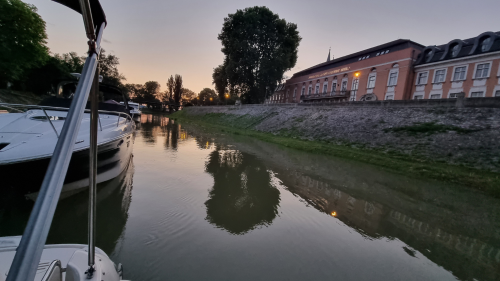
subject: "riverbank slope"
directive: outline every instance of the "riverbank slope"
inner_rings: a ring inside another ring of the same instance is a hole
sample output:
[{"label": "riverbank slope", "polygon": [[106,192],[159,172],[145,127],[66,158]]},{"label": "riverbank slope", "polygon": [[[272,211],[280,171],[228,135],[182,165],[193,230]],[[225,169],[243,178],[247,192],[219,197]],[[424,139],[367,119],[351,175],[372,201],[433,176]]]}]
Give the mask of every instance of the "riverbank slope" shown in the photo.
[{"label": "riverbank slope", "polygon": [[174,118],[237,134],[251,136],[267,141],[306,151],[353,159],[372,164],[400,173],[450,182],[486,191],[494,196],[500,196],[500,181],[498,177],[500,153],[499,143],[500,110],[493,108],[467,108],[463,109],[449,108],[351,108],[284,106],[214,106],[210,107],[189,107],[170,116]]}]

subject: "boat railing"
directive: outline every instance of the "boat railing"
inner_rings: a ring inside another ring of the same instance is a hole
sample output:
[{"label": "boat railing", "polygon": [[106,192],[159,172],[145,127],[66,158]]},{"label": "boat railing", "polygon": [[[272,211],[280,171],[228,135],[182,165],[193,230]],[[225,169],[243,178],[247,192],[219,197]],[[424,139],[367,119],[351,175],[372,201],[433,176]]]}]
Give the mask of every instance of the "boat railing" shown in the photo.
[{"label": "boat railing", "polygon": [[[57,136],[60,137],[54,126],[51,119],[46,112],[46,110],[61,111],[68,111],[69,108],[60,107],[44,106],[36,105],[14,104],[4,103],[0,103],[0,107],[5,107],[22,112],[23,111],[17,108],[26,108],[30,110],[34,109],[38,109],[42,110],[44,114],[50,123]],[[117,126],[118,128],[120,120],[122,114],[127,121],[128,122],[133,122],[132,116],[126,113],[117,111],[98,110],[99,114],[100,113],[111,115],[118,115]],[[89,113],[92,111],[89,109],[85,109],[84,113]],[[102,125],[99,117],[100,132],[102,130]]]},{"label": "boat railing", "polygon": [[[90,157],[89,181],[89,227],[88,231],[89,237],[87,278],[91,279],[95,270],[95,182],[97,172],[97,132],[98,114],[97,110],[98,84],[98,57],[103,31],[106,25],[104,14],[94,27],[91,8],[88,0],[75,0],[72,7],[79,7],[83,16],[88,39],[89,50],[75,94],[65,120],[39,192],[38,196],[23,234],[7,276],[6,281],[29,281],[34,280],[54,215],[71,158],[89,95],[91,92],[91,121],[89,157]],[[99,4],[96,8],[102,9]],[[124,113],[119,113],[118,118]]]}]

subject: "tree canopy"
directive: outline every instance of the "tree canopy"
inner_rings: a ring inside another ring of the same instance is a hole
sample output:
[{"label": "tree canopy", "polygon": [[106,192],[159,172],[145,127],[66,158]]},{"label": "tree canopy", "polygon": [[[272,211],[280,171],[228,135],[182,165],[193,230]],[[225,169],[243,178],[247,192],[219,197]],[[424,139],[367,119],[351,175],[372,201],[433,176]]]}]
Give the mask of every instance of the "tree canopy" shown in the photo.
[{"label": "tree canopy", "polygon": [[19,0],[0,0],[0,45],[2,49],[0,53],[0,81],[4,82],[8,81],[22,79],[28,70],[41,65],[48,60],[49,57],[46,42],[47,37],[45,29],[46,25],[44,21],[37,13],[37,8],[33,5],[24,3]]},{"label": "tree canopy", "polygon": [[224,94],[227,90],[232,93],[239,93],[243,101],[247,103],[262,103],[267,94],[271,93],[282,79],[285,72],[296,65],[298,48],[301,38],[298,33],[296,24],[286,22],[267,8],[257,6],[240,10],[224,19],[223,29],[218,37],[222,44],[225,57],[223,64],[214,69],[213,80],[219,95]]},{"label": "tree canopy", "polygon": [[182,100],[185,101],[190,101],[194,98],[196,97],[196,93],[189,89],[185,88],[183,88],[182,91]]},{"label": "tree canopy", "polygon": [[214,90],[209,88],[205,88],[199,93],[198,97],[201,104],[207,104],[211,102],[210,99],[211,97],[212,99],[212,101],[216,101],[218,97]]}]

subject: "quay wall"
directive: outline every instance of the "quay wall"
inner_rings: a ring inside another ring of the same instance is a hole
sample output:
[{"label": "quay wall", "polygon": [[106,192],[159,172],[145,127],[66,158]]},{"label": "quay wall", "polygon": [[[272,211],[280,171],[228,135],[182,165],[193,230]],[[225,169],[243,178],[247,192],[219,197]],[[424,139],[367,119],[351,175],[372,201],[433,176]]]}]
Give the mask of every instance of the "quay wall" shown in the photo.
[{"label": "quay wall", "polygon": [[293,104],[266,105],[218,106],[201,106],[187,107],[184,109],[186,117],[233,127],[270,133],[287,137],[326,142],[336,145],[344,145],[356,148],[365,148],[378,150],[388,153],[406,154],[432,160],[482,169],[500,172],[500,108],[494,105],[500,102],[498,97],[487,102],[483,99],[466,99],[461,103],[439,100],[433,104],[422,102],[417,106],[411,101],[371,102],[361,102],[323,105],[315,104],[304,106]]}]

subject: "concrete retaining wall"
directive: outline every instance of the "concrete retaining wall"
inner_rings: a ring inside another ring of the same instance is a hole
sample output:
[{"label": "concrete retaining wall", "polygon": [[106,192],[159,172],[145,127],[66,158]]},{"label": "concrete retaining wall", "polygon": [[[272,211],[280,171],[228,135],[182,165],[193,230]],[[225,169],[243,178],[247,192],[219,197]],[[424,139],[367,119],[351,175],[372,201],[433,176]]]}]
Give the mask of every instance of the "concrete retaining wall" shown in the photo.
[{"label": "concrete retaining wall", "polygon": [[[207,113],[224,113],[216,120],[222,124],[230,124],[238,126],[238,122],[245,122],[244,128],[281,135],[311,140],[326,141],[339,144],[378,149],[388,152],[395,152],[416,155],[430,159],[500,172],[500,108],[474,108],[438,107],[434,108],[418,107],[365,107],[295,106],[246,106],[219,106],[189,107],[185,109],[187,115],[202,119]],[[431,131],[414,132],[400,128],[413,128],[423,123],[432,123],[442,127],[443,131]]]}]

